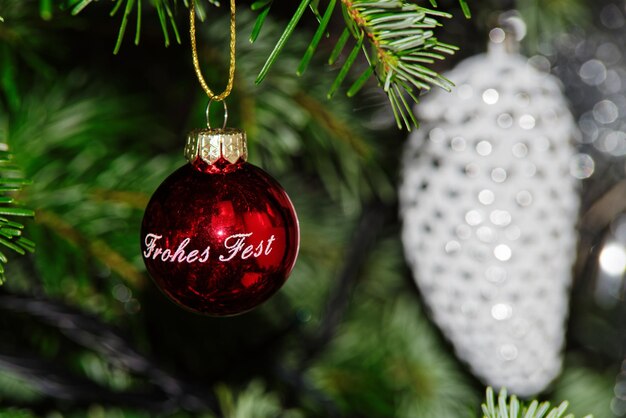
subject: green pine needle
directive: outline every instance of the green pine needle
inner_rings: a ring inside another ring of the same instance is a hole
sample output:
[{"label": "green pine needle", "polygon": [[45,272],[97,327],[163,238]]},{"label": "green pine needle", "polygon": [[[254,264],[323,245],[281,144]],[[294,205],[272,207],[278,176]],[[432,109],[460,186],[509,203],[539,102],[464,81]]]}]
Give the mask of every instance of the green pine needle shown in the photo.
[{"label": "green pine needle", "polygon": [[[550,402],[544,402],[540,404],[537,400],[533,400],[530,404],[525,405],[520,402],[517,397],[513,395],[508,397],[506,388],[501,389],[496,403],[493,389],[489,386],[486,390],[486,398],[484,403],[482,404],[483,418],[575,418],[573,414],[565,414],[569,406],[568,402],[562,402],[559,406],[550,408]],[[583,418],[593,418],[592,415],[587,415]]]},{"label": "green pine needle", "polygon": [[168,31],[165,13],[163,5],[160,3],[156,3],[155,7],[156,7],[158,18],[159,16],[159,21],[161,26],[165,44],[166,47],[170,45],[169,31]]},{"label": "green pine needle", "polygon": [[51,19],[53,14],[52,11],[52,0],[40,0],[40,14],[41,18],[45,20],[49,20]]},{"label": "green pine needle", "polygon": [[314,35],[314,36],[297,70],[297,74],[300,75],[305,71],[321,39],[325,32],[333,12],[337,0],[330,0],[328,7],[321,20],[318,28]]},{"label": "green pine needle", "polygon": [[327,95],[328,98],[331,98],[341,83],[342,83],[353,64],[362,46],[364,38],[364,34],[362,34],[357,41],[338,74],[329,91]]},{"label": "green pine needle", "polygon": [[[118,53],[123,39],[126,27],[128,23],[129,18],[134,8],[135,0],[128,0],[126,4],[125,12],[124,13],[118,34],[118,36],[114,50],[114,54]],[[118,5],[122,3],[118,2]]]},{"label": "green pine needle", "polygon": [[329,57],[328,62],[329,65],[333,65],[339,57],[347,41],[350,37],[350,32],[346,27],[336,43],[334,48]]},{"label": "green pine needle", "polygon": [[353,84],[349,89],[347,93],[347,97],[352,97],[364,86],[366,81],[373,75],[374,71],[373,67],[369,66],[362,74]]},{"label": "green pine needle", "polygon": [[[254,43],[258,37],[259,34],[268,15],[271,7],[271,2],[265,2],[266,7],[262,9],[258,16],[256,20],[249,39],[251,43]],[[257,3],[255,3],[251,6],[253,6]]]},{"label": "green pine needle", "polygon": [[464,0],[460,0],[459,2],[463,12],[466,18],[471,18],[471,12],[469,7],[466,1]]},{"label": "green pine needle", "polygon": [[266,8],[270,6],[272,2],[272,0],[256,0],[251,6],[251,10],[256,11]]},{"label": "green pine needle", "polygon": [[255,81],[257,84],[263,81],[271,67],[275,62],[283,48],[295,29],[300,19],[306,10],[311,0],[301,0],[301,2],[295,13],[282,34],[258,75]]},{"label": "green pine needle", "polygon": [[84,8],[90,4],[93,0],[83,0],[81,1],[73,7],[71,14],[74,15],[76,15],[81,12]]},{"label": "green pine needle", "polygon": [[[471,19],[471,12],[466,0],[459,0],[459,4],[462,10],[465,17],[469,19],[470,17]],[[430,0],[431,6],[433,7],[437,7],[437,1],[435,0]]]}]

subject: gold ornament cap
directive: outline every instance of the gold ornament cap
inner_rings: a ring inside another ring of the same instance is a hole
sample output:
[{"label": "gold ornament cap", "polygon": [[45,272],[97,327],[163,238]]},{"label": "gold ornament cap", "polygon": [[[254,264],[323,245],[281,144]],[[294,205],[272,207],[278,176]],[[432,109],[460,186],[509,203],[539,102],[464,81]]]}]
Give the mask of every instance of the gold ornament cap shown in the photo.
[{"label": "gold ornament cap", "polygon": [[207,129],[198,129],[189,133],[184,150],[184,154],[186,158],[191,164],[204,171],[204,168],[215,168],[216,165],[222,166],[246,161],[248,156],[247,149],[247,141],[245,131],[233,128],[226,128],[228,116],[228,109],[224,101],[220,100],[224,111],[222,128],[212,128],[210,122],[210,107],[213,102],[218,100],[210,99],[207,105],[206,111]]},{"label": "gold ornament cap", "polygon": [[246,161],[248,156],[247,147],[247,141],[245,131],[233,128],[226,128],[216,129],[211,128],[195,130],[189,133],[184,151],[185,158],[192,164],[196,164],[200,160],[208,165],[213,165],[222,160],[234,164],[240,161]]}]

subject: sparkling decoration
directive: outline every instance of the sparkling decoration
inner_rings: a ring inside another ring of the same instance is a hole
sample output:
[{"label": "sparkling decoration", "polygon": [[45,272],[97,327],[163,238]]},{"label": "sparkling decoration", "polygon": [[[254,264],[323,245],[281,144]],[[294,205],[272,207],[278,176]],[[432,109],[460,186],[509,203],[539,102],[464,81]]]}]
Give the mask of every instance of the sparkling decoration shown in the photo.
[{"label": "sparkling decoration", "polygon": [[[521,396],[530,396],[542,391],[559,374],[572,266],[576,244],[575,226],[579,205],[576,181],[593,171],[593,165],[576,153],[572,143],[580,138],[556,78],[534,68],[525,57],[508,50],[503,30],[492,31],[489,53],[464,60],[447,76],[459,87],[451,93],[432,91],[417,108],[422,127],[410,137],[405,153],[400,199],[405,253],[419,288],[434,320],[452,342],[459,357],[468,363],[474,373],[489,385],[503,387]],[[598,110],[606,120],[613,118],[615,111],[603,105]]]},{"label": "sparkling decoration", "polygon": [[244,132],[232,129],[222,130],[211,129],[191,132],[185,152],[190,162],[173,173],[158,188],[148,204],[142,224],[141,237],[143,257],[148,271],[160,289],[176,303],[194,312],[217,316],[236,315],[252,309],[268,299],[284,284],[294,265],[299,245],[299,228],[294,208],[282,187],[264,171],[246,162],[247,151]]}]

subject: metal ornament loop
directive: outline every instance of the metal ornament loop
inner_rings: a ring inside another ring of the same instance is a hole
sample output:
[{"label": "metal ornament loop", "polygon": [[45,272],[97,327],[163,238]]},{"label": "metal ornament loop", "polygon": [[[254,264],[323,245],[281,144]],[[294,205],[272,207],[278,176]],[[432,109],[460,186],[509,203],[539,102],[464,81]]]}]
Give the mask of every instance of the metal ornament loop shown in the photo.
[{"label": "metal ornament loop", "polygon": [[[213,99],[210,99],[207,105],[206,112],[206,116],[207,126],[210,130],[211,129],[210,118],[210,108],[211,104],[215,101],[217,101]],[[225,129],[227,124],[228,116],[228,109],[225,101],[223,100],[219,100],[223,105],[224,109],[224,113],[223,120],[224,118],[222,129]]]}]

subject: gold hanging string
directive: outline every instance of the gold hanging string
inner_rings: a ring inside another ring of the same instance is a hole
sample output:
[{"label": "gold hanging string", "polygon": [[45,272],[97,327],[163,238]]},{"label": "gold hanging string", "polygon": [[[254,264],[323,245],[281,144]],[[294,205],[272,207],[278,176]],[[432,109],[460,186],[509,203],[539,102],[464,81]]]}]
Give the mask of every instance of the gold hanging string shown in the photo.
[{"label": "gold hanging string", "polygon": [[195,0],[192,0],[190,6],[190,34],[192,53],[192,57],[195,70],[199,82],[209,98],[214,101],[222,101],[230,94],[233,87],[235,68],[236,31],[235,20],[235,0],[230,0],[230,42],[229,46],[230,54],[230,60],[228,80],[225,90],[219,94],[215,94],[209,87],[203,77],[199,62],[196,41],[195,14]]}]

